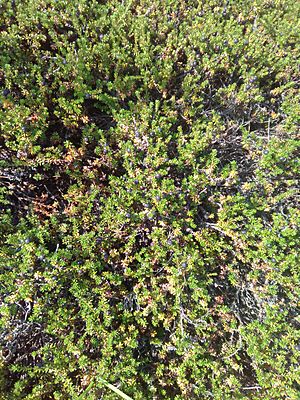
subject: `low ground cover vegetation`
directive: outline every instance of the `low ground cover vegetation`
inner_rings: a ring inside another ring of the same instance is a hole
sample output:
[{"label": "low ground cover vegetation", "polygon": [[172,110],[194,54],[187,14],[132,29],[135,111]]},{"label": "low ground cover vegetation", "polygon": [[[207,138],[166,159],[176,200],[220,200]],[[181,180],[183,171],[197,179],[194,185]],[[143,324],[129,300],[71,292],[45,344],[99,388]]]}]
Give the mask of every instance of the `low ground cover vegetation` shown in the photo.
[{"label": "low ground cover vegetation", "polygon": [[0,2],[0,305],[0,398],[7,400],[28,399],[117,399],[107,382],[136,400],[155,399],[261,399],[266,400],[299,399],[300,322],[299,317],[299,180],[300,50],[299,3],[293,0],[202,0],[101,1],[91,0],[16,0]]}]

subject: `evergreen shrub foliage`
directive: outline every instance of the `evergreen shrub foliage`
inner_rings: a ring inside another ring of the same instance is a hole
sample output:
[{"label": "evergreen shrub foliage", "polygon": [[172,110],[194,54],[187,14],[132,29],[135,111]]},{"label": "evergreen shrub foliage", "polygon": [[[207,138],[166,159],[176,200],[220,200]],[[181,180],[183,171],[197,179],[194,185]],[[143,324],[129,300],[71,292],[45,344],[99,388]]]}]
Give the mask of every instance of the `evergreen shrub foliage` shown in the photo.
[{"label": "evergreen shrub foliage", "polygon": [[294,0],[143,0],[76,0],[9,0],[0,2],[0,203],[1,207],[0,280],[0,342],[2,353],[0,364],[0,399],[116,399],[116,394],[100,382],[102,378],[135,399],[264,399],[298,399],[300,341],[299,324],[299,182],[299,68],[300,50],[299,3]]}]

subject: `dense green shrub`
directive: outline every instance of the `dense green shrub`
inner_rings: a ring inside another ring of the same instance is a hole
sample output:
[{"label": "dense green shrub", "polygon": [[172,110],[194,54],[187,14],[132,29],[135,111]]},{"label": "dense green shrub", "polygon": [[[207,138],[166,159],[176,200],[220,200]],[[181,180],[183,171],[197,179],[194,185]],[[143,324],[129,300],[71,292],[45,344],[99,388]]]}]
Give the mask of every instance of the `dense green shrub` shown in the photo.
[{"label": "dense green shrub", "polygon": [[299,391],[300,322],[299,317],[299,262],[297,251],[299,236],[299,56],[299,3],[293,0],[184,0],[105,1],[89,0],[8,0],[0,3],[0,180],[1,232],[0,255],[0,342],[2,350],[0,365],[0,396],[5,400],[28,399],[115,399],[116,395],[96,379],[102,378],[118,387],[134,399],[284,399],[297,400]]}]

